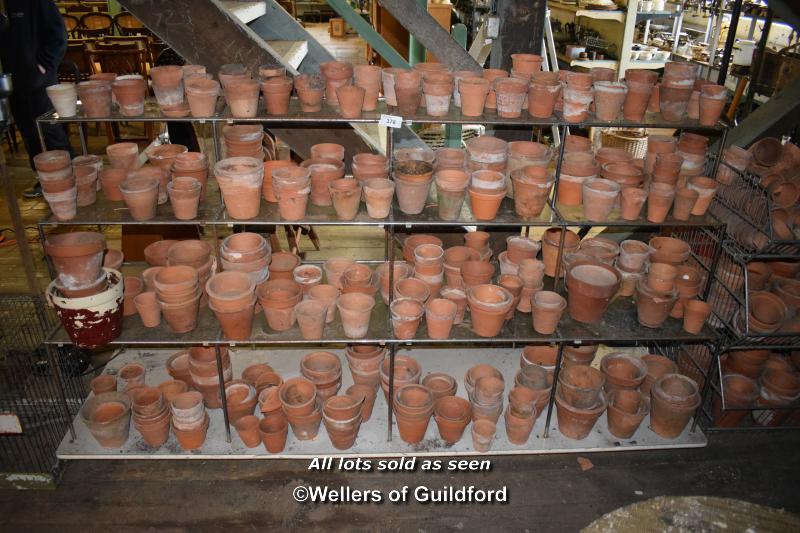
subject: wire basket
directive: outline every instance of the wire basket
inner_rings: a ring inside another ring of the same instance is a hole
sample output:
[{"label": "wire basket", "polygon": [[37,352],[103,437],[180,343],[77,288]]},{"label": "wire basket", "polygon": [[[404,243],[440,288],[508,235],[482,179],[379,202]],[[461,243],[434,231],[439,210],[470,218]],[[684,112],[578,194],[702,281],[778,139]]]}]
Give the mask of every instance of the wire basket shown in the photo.
[{"label": "wire basket", "polygon": [[728,223],[728,235],[727,244],[735,253],[745,258],[774,256],[779,257],[800,256],[800,241],[794,235],[790,225],[775,219],[773,213],[774,207],[769,193],[760,183],[762,178],[750,172],[742,172],[729,165],[723,160],[717,173],[717,180],[720,184],[709,211],[716,217]]},{"label": "wire basket", "polygon": [[[768,393],[764,394],[760,386],[760,376],[737,376],[740,380],[744,377],[754,380],[757,393],[755,399],[746,406],[738,406],[727,397],[725,389],[721,385],[726,374],[739,374],[728,367],[730,358],[735,356],[737,352],[747,351],[747,349],[729,350],[716,359],[712,369],[710,383],[701,414],[701,422],[704,428],[715,431],[736,430],[796,428],[800,427],[800,406],[797,401],[777,405]],[[787,354],[772,352],[774,357],[779,357],[788,364],[792,364],[783,357]]]},{"label": "wire basket", "polygon": [[[46,308],[38,297],[23,295],[0,295],[0,407],[0,411],[4,416],[4,434],[0,435],[0,479],[11,481],[15,486],[27,488],[41,484],[48,485],[54,480],[57,465],[56,450],[68,429],[70,421],[76,415],[86,392],[80,374],[82,369],[69,349],[53,349],[49,355],[43,343],[45,336],[58,322],[54,315]],[[55,369],[51,364],[55,360]]]},{"label": "wire basket", "polygon": [[713,311],[710,320],[711,324],[719,327],[725,334],[724,344],[729,348],[740,347],[756,347],[761,346],[777,348],[783,346],[800,346],[800,332],[791,326],[796,323],[797,318],[790,316],[778,330],[773,332],[759,331],[751,322],[749,310],[751,297],[756,292],[750,290],[747,269],[747,261],[727,244],[723,245],[718,264],[713,276],[708,299]]},{"label": "wire basket", "polygon": [[647,131],[645,128],[627,129],[609,128],[601,129],[601,147],[620,148],[632,154],[635,159],[644,159],[647,154],[647,143],[648,145]]}]

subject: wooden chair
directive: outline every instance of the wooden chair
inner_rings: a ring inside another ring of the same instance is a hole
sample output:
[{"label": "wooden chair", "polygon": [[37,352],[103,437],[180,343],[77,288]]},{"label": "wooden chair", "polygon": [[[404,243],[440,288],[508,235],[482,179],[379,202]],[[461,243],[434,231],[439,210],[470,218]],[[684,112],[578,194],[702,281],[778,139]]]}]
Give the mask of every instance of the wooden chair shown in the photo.
[{"label": "wooden chair", "polygon": [[81,36],[86,37],[99,37],[113,33],[113,20],[110,15],[103,13],[89,13],[80,17],[80,27],[78,31]]},{"label": "wooden chair", "polygon": [[134,16],[130,13],[124,12],[115,15],[114,22],[119,34],[124,36],[139,35],[151,35],[151,32]]},{"label": "wooden chair", "polygon": [[[128,40],[128,41],[107,42],[106,40],[99,40],[86,46],[86,51],[95,72],[112,72],[119,75],[132,74],[139,74],[146,77],[147,73],[147,48],[141,42]],[[100,67],[98,71],[97,64]]]},{"label": "wooden chair", "polygon": [[104,13],[109,13],[108,2],[106,1],[84,1],[80,3],[93,12]]},{"label": "wooden chair", "polygon": [[59,81],[76,83],[87,80],[94,71],[94,69],[86,52],[86,44],[89,40],[79,39],[68,39],[66,52],[61,64],[71,65],[67,69],[59,69],[58,77]]},{"label": "wooden chair", "polygon": [[151,57],[151,47],[152,37],[145,35],[130,35],[126,36],[105,36],[99,41],[105,45],[126,44],[136,43],[140,50],[144,51],[145,57],[146,69],[139,74],[146,75],[149,71],[149,67],[153,65],[153,60]]},{"label": "wooden chair", "polygon": [[66,14],[62,14],[66,30],[69,38],[78,38],[78,29],[80,25],[80,22],[78,18],[72,15]]}]

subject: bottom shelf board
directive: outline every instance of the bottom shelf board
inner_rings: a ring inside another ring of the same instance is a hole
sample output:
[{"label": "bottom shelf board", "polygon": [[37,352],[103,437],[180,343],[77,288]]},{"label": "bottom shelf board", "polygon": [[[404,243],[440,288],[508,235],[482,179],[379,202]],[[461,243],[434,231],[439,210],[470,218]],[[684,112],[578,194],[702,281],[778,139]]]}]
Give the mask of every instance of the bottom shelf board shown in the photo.
[{"label": "bottom shelf board", "polygon": [[[431,419],[425,438],[418,445],[410,445],[402,441],[395,425],[391,441],[387,441],[387,405],[382,391],[378,391],[371,419],[362,425],[354,447],[340,452],[331,446],[322,423],[317,437],[310,441],[298,441],[289,430],[286,447],[282,453],[270,454],[261,446],[252,450],[245,447],[232,427],[231,443],[226,442],[223,414],[220,409],[209,410],[210,422],[206,441],[200,450],[182,451],[173,435],[158,449],[147,446],[132,424],[127,442],[120,449],[105,449],[99,446],[79,416],[74,421],[76,440],[68,432],[58,449],[57,456],[62,459],[307,459],[326,456],[366,457],[486,455],[474,450],[468,425],[461,440],[451,446],[440,440],[435,421]],[[700,428],[690,432],[691,422],[677,439],[665,440],[647,428],[649,419],[645,420],[631,439],[619,440],[608,432],[605,413],[599,420],[588,437],[580,441],[566,438],[558,430],[556,412],[552,418],[549,438],[543,438],[546,411],[539,416],[526,445],[513,445],[507,439],[502,415],[498,423],[496,437],[489,455],[515,455],[663,449],[704,447],[708,442]],[[503,373],[506,384],[505,399],[519,367],[519,358],[522,348],[434,348],[398,350],[398,355],[411,355],[421,364],[423,377],[431,372],[446,372],[458,380],[458,396],[466,397],[462,379],[469,368],[480,363],[490,363]],[[253,350],[236,348],[231,351],[233,374],[237,378],[245,367],[258,362],[268,362],[284,379],[299,375],[299,363],[302,356],[314,350],[281,349]],[[174,350],[145,350],[131,349],[124,352],[107,364],[106,373],[114,373],[127,363],[137,361],[147,368],[146,383],[154,386],[170,378],[163,364]],[[327,349],[342,359],[343,379],[341,393],[352,384],[343,348]]]}]

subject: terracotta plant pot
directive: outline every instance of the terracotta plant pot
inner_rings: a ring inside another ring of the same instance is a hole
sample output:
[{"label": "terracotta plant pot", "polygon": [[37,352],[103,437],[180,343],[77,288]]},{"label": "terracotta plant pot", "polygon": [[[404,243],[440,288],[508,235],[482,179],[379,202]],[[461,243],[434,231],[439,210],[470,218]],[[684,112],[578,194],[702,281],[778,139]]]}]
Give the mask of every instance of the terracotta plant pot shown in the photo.
[{"label": "terracotta plant pot", "polygon": [[359,209],[362,191],[361,186],[357,180],[351,179],[341,179],[330,182],[329,189],[332,200],[337,216],[338,220],[352,220],[356,218]]},{"label": "terracotta plant pot", "polygon": [[620,439],[627,439],[632,437],[640,425],[645,416],[649,413],[649,403],[638,390],[616,390],[608,394],[608,400],[607,417],[609,430],[611,434]]},{"label": "terracotta plant pot", "polygon": [[[344,177],[345,172],[344,163],[338,159],[328,157],[324,158],[314,158],[304,161],[300,166],[307,169],[310,180],[310,199],[312,204],[320,206],[331,206],[332,202],[329,190],[329,184],[333,181]],[[297,171],[293,171],[294,176],[285,176],[283,169],[279,173],[279,178],[285,185],[284,190],[289,186],[289,191],[296,195],[305,188],[300,187],[300,183],[288,183],[284,181],[289,177],[297,179],[303,178]]]},{"label": "terracotta plant pot", "polygon": [[325,93],[325,82],[324,78],[318,75],[302,74],[295,79],[295,87],[300,105],[301,111],[307,113],[321,111],[323,97]]},{"label": "terracotta plant pot", "polygon": [[470,77],[460,79],[458,83],[458,89],[460,97],[461,109],[462,115],[469,117],[478,117],[482,116],[490,87],[490,81],[483,78]]},{"label": "terracotta plant pot", "polygon": [[684,305],[684,319],[683,326],[685,331],[692,334],[699,334],[711,313],[712,308],[709,303],[698,300],[689,300]]},{"label": "terracotta plant pot", "polygon": [[568,303],[570,316],[575,320],[586,323],[595,323],[601,320],[611,298],[617,293],[621,279],[619,272],[608,265],[595,261],[584,260],[575,262],[567,273]]},{"label": "terracotta plant pot", "polygon": [[590,433],[596,422],[606,408],[606,400],[604,395],[601,391],[597,401],[591,406],[587,408],[579,408],[572,405],[564,398],[560,389],[556,393],[556,398],[555,398],[557,410],[559,431],[566,437],[571,439],[580,440],[584,439]]},{"label": "terracotta plant pot", "polygon": [[446,396],[436,400],[434,404],[434,417],[438,427],[441,438],[448,443],[454,443],[460,440],[467,425],[470,421],[472,416],[472,409],[470,403],[466,400],[462,398],[454,396]]},{"label": "terracotta plant pot", "polygon": [[341,317],[345,335],[349,338],[362,338],[366,336],[368,331],[370,320],[370,316],[375,303],[375,299],[362,293],[354,292],[340,295],[336,302]]},{"label": "terracotta plant pot", "polygon": [[341,116],[345,118],[360,118],[365,96],[365,91],[363,87],[351,85],[346,85],[336,89],[337,98],[339,103],[339,108]]},{"label": "terracotta plant pot", "polygon": [[288,422],[286,418],[282,416],[273,416],[261,419],[258,426],[259,433],[266,450],[270,453],[278,453],[284,450],[288,433]]},{"label": "terracotta plant pot", "polygon": [[258,286],[256,290],[257,298],[263,309],[267,323],[273,331],[285,331],[291,328],[295,322],[294,306],[302,299],[302,287],[292,280],[280,279],[272,279]]},{"label": "terracotta plant pot", "polygon": [[260,87],[257,81],[247,79],[245,80],[235,80],[229,82],[223,86],[226,101],[230,110],[231,115],[235,118],[252,118],[256,116],[258,105]]},{"label": "terracotta plant pot", "polygon": [[373,178],[366,181],[363,186],[363,194],[367,209],[367,213],[370,218],[381,219],[388,217],[390,212],[395,190],[395,183],[385,178]]},{"label": "terracotta plant pot", "polygon": [[423,307],[422,303],[414,299],[408,298],[400,298],[391,302],[390,310],[394,334],[397,339],[409,339],[414,338],[425,308]]},{"label": "terracotta plant pot", "polygon": [[712,407],[714,418],[714,427],[738,427],[748,413],[746,409],[752,407],[759,396],[759,386],[754,380],[742,375],[729,373],[722,376],[722,387],[724,395],[724,412],[722,398],[718,395],[713,396]]},{"label": "terracotta plant pot", "polygon": [[651,406],[650,429],[662,437],[668,439],[675,439],[682,433],[701,401],[697,384],[692,379],[680,374],[665,374],[655,382],[651,390],[652,401]]},{"label": "terracotta plant pot", "polygon": [[566,300],[557,293],[549,291],[540,291],[534,294],[532,305],[532,311],[533,327],[536,332],[541,334],[548,335],[554,333],[563,312],[567,305]]},{"label": "terracotta plant pot", "polygon": [[128,439],[131,414],[131,401],[125,394],[114,392],[107,392],[93,397],[86,401],[81,409],[81,417],[93,436],[103,448],[120,448]]},{"label": "terracotta plant pot", "polygon": [[624,83],[612,81],[594,81],[595,101],[595,115],[598,120],[605,121],[614,121],[618,119],[622,111],[628,89]]},{"label": "terracotta plant pot", "polygon": [[288,113],[290,100],[293,84],[293,79],[286,77],[271,77],[261,81],[260,88],[264,97],[266,112],[271,115],[283,115]]},{"label": "terracotta plant pot", "polygon": [[450,300],[441,298],[437,298],[428,301],[425,308],[426,322],[429,339],[444,339],[449,338],[450,331],[457,311],[457,304]]},{"label": "terracotta plant pot", "polygon": [[79,96],[84,114],[88,118],[104,118],[111,116],[111,107],[112,99],[111,86],[110,82],[95,80],[91,80],[78,83],[77,91]]},{"label": "terracotta plant pot", "polygon": [[636,295],[637,305],[637,315],[640,324],[646,327],[654,328],[658,328],[665,322],[677,299],[677,292],[674,288],[668,291],[661,292],[653,290],[644,280],[640,280],[637,285],[637,291]]},{"label": "terracotta plant pot", "polygon": [[214,167],[214,173],[221,190],[227,213],[231,218],[239,220],[251,219],[257,216],[259,212],[264,169],[263,163],[257,159],[248,157],[234,157],[218,161]]},{"label": "terracotta plant pot", "polygon": [[76,87],[74,83],[60,83],[46,87],[46,92],[54,108],[60,117],[69,118],[77,115],[77,100],[78,96]]},{"label": "terracotta plant pot", "polygon": [[515,118],[520,117],[524,101],[527,100],[528,92],[528,83],[524,81],[513,78],[498,78],[494,83],[494,88],[496,95],[496,106],[498,116],[505,118]]},{"label": "terracotta plant pot", "polygon": [[139,151],[138,147],[135,143],[127,142],[111,144],[106,147],[106,153],[112,168],[129,169],[134,169],[140,166],[138,161]]},{"label": "terracotta plant pot", "polygon": [[472,324],[474,332],[482,337],[495,337],[500,333],[506,316],[513,303],[513,297],[510,292],[499,286],[487,284],[481,284],[468,288],[468,301],[472,318]]},{"label": "terracotta plant pot", "polygon": [[394,179],[398,204],[401,212],[408,214],[419,214],[424,210],[433,177],[433,169],[431,164],[423,161],[402,161],[395,166]]},{"label": "terracotta plant pot", "polygon": [[167,190],[176,220],[191,220],[197,217],[198,207],[200,199],[201,189],[201,185],[199,181],[191,177],[179,177],[172,180],[167,186]]},{"label": "terracotta plant pot", "polygon": [[103,374],[91,380],[90,387],[95,395],[110,392],[117,392],[117,378],[113,375],[107,374]]},{"label": "terracotta plant pot", "polygon": [[[545,233],[542,240],[542,254],[544,266],[544,273],[549,276],[556,277],[558,250],[560,244],[562,228],[549,228]],[[564,237],[564,246],[563,255],[574,252],[579,247],[580,239],[575,233],[570,230],[566,230]],[[564,273],[561,270],[559,277]]]},{"label": "terracotta plant pot", "polygon": [[323,335],[325,325],[328,312],[328,305],[322,301],[318,300],[306,300],[297,304],[295,308],[295,312],[301,333],[304,339],[308,340],[321,339]]},{"label": "terracotta plant pot", "polygon": [[132,218],[138,221],[144,221],[149,220],[155,217],[158,198],[159,183],[156,179],[144,177],[136,177],[134,178],[127,178],[119,187],[126,205]]},{"label": "terracotta plant pot", "polygon": [[582,191],[584,216],[589,220],[595,222],[601,222],[607,220],[616,203],[621,190],[619,184],[613,181],[601,178],[590,178],[584,181]]},{"label": "terracotta plant pot", "polygon": [[474,422],[472,426],[472,435],[473,447],[476,451],[484,453],[489,451],[496,432],[496,424],[489,420],[482,419]]}]

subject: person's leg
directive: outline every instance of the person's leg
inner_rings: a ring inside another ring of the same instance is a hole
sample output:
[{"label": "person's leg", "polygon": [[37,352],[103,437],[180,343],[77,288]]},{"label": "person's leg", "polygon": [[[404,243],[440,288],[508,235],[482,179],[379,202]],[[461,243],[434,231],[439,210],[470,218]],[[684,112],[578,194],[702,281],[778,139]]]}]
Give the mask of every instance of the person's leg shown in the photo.
[{"label": "person's leg", "polygon": [[[33,163],[33,157],[46,149],[41,146],[36,126],[36,118],[53,109],[44,87],[36,90],[17,90],[11,95],[10,102],[12,114],[23,138],[26,150],[28,154],[31,168],[35,170]],[[65,130],[61,124],[42,124],[42,132],[47,150],[66,150],[74,157],[74,153]],[[28,198],[41,196],[41,189],[38,182],[33,189],[25,192],[24,196]]]}]

